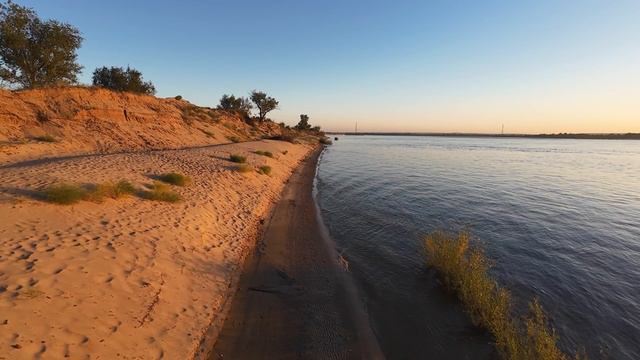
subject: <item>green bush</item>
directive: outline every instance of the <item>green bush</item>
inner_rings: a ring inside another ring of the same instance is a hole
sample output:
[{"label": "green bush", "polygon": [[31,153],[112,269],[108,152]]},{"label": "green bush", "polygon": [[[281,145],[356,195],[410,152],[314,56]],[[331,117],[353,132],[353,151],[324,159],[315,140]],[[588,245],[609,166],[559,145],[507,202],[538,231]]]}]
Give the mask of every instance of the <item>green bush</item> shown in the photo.
[{"label": "green bush", "polygon": [[55,184],[48,187],[42,191],[43,197],[49,202],[57,204],[66,205],[74,204],[87,197],[87,190],[77,185],[73,184],[61,183],[63,184]]},{"label": "green bush", "polygon": [[267,151],[261,151],[259,150],[254,152],[255,154],[268,157],[273,158],[273,154],[271,152]]},{"label": "green bush", "polygon": [[180,186],[185,186],[189,184],[191,180],[189,177],[178,173],[172,172],[170,173],[166,173],[159,176],[158,177],[159,180],[166,183],[175,185]]},{"label": "green bush", "polygon": [[260,166],[258,170],[259,173],[262,174],[266,175],[270,175],[271,173],[272,168],[270,166],[264,165],[265,166]]},{"label": "green bush", "polygon": [[160,201],[174,203],[179,201],[182,199],[180,195],[172,190],[169,186],[163,183],[159,182],[154,182],[150,190],[144,191],[140,194],[142,198],[155,201]]},{"label": "green bush", "polygon": [[247,159],[246,156],[244,156],[237,154],[233,154],[229,156],[229,160],[232,162],[237,163],[245,163]]},{"label": "green bush", "polygon": [[180,95],[178,95],[173,98],[176,100],[181,100],[184,98]]}]

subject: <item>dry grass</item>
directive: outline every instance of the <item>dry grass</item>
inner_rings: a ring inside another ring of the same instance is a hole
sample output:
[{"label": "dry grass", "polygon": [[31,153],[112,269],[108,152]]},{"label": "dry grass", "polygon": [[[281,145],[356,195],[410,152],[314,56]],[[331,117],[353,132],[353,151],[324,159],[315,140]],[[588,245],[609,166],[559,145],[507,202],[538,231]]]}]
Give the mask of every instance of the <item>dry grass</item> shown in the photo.
[{"label": "dry grass", "polygon": [[244,156],[237,154],[233,154],[229,156],[229,161],[236,163],[246,163],[247,158]]},{"label": "dry grass", "polygon": [[[490,262],[480,248],[469,245],[469,233],[463,231],[457,236],[438,231],[425,237],[425,247],[428,264],[438,271],[446,287],[457,294],[475,325],[484,327],[494,336],[497,348],[504,359],[515,360],[561,360],[570,358],[557,347],[557,335],[550,325],[538,301],[534,300],[529,306],[529,314],[522,318],[513,315],[511,296],[509,291],[499,286],[489,275]],[[575,359],[587,358],[582,354],[576,354]]]},{"label": "dry grass", "polygon": [[188,185],[191,181],[189,177],[179,173],[173,172],[169,173],[166,173],[159,176],[158,175],[158,180],[159,180],[166,183],[179,186],[184,186]]},{"label": "dry grass", "polygon": [[44,142],[48,142],[52,143],[57,141],[53,136],[46,134],[47,135],[37,136],[33,138],[33,139],[37,141]]},{"label": "dry grass", "polygon": [[273,158],[273,153],[272,153],[268,151],[263,151],[260,150],[253,152],[258,155],[265,156],[271,158]]},{"label": "dry grass", "polygon": [[258,173],[266,175],[270,175],[272,170],[273,169],[269,166],[265,165],[258,167]]},{"label": "dry grass", "polygon": [[86,199],[97,202],[102,202],[106,198],[117,199],[125,196],[134,194],[136,190],[134,186],[129,182],[125,180],[120,180],[115,183],[111,182],[107,182],[103,183],[97,185],[87,193]]},{"label": "dry grass", "polygon": [[140,196],[145,199],[156,201],[160,201],[174,203],[179,201],[182,199],[180,195],[172,190],[168,185],[160,182],[154,182],[150,190],[141,192]]},{"label": "dry grass", "polygon": [[86,198],[88,194],[87,190],[78,185],[65,183],[51,185],[42,191],[42,195],[46,201],[57,204],[66,205],[74,204]]},{"label": "dry grass", "polygon": [[227,136],[227,139],[232,142],[235,143],[237,143],[241,141],[241,139],[239,137],[235,136]]},{"label": "dry grass", "polygon": [[248,173],[253,171],[253,167],[247,164],[240,164],[234,169],[237,171],[241,173]]}]

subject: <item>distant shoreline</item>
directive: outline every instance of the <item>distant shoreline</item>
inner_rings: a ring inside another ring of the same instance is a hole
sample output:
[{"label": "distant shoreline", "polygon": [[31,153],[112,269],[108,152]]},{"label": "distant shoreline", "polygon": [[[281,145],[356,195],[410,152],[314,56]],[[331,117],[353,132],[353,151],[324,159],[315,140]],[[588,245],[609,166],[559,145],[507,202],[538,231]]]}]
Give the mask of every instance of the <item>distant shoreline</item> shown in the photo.
[{"label": "distant shoreline", "polygon": [[449,137],[479,137],[502,138],[531,138],[554,139],[591,139],[614,140],[640,140],[640,133],[604,133],[600,134],[594,133],[577,133],[573,134],[569,133],[549,134],[492,134],[470,133],[423,133],[401,132],[330,132],[326,132],[327,135],[346,135],[363,136],[367,135],[386,136],[426,136]]}]

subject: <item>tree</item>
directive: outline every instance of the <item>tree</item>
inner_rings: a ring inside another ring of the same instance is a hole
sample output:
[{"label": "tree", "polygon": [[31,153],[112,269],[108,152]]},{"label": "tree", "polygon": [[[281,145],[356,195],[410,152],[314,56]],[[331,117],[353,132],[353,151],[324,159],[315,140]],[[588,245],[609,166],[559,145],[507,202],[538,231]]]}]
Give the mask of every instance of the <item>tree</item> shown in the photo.
[{"label": "tree", "polygon": [[260,121],[264,121],[267,113],[273,110],[277,109],[279,102],[275,98],[267,96],[267,94],[260,91],[255,90],[251,92],[250,99],[255,105],[259,112],[258,116]]},{"label": "tree", "polygon": [[305,114],[301,114],[300,116],[300,120],[298,124],[295,127],[296,130],[307,130],[311,129],[311,125],[309,123],[309,116]]},{"label": "tree", "polygon": [[237,98],[233,95],[228,95],[226,94],[221,97],[217,110],[218,109],[230,111],[235,111],[248,116],[253,107],[249,99],[242,97],[237,97]]},{"label": "tree", "polygon": [[5,3],[0,3],[0,79],[10,84],[16,84],[24,88],[31,88],[57,84],[68,84],[77,82],[77,76],[83,67],[76,63],[77,57],[76,52],[83,40],[78,29],[71,25],[53,20],[42,21],[33,9],[27,8],[9,1]]},{"label": "tree", "polygon": [[125,69],[121,67],[103,67],[101,68],[97,68],[93,73],[93,85],[106,88],[117,91],[123,91],[153,95],[156,91],[154,85],[150,82],[144,82],[141,72],[135,69],[128,67]]}]

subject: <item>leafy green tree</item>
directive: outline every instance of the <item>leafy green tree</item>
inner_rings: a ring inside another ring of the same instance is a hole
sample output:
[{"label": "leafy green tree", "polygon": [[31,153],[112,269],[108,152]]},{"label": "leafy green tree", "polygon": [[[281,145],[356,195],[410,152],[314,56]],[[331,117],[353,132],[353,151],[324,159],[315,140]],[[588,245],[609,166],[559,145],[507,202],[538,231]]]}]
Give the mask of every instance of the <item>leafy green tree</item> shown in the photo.
[{"label": "leafy green tree", "polygon": [[311,125],[309,123],[309,116],[305,114],[301,114],[300,116],[300,120],[296,126],[295,127],[296,130],[307,130],[311,129]]},{"label": "leafy green tree", "polygon": [[77,62],[77,56],[76,52],[83,40],[78,29],[71,25],[53,20],[42,21],[33,9],[21,6],[12,2],[0,3],[0,80],[13,85],[17,85],[23,88],[32,88],[50,85],[76,83],[78,74],[82,68]]},{"label": "leafy green tree", "polygon": [[117,91],[122,91],[147,94],[152,95],[156,92],[154,85],[150,82],[144,82],[141,71],[128,67],[125,69],[121,67],[103,67],[101,68],[97,68],[93,73],[93,85],[106,88]]},{"label": "leafy green tree", "polygon": [[253,107],[249,99],[242,97],[235,97],[234,95],[230,95],[224,94],[221,98],[217,107],[218,109],[230,111],[236,111],[243,114],[248,116]]},{"label": "leafy green tree", "polygon": [[255,90],[251,92],[250,99],[255,105],[258,110],[258,116],[260,121],[264,121],[267,113],[278,108],[279,102],[275,98],[267,96],[265,92]]}]

